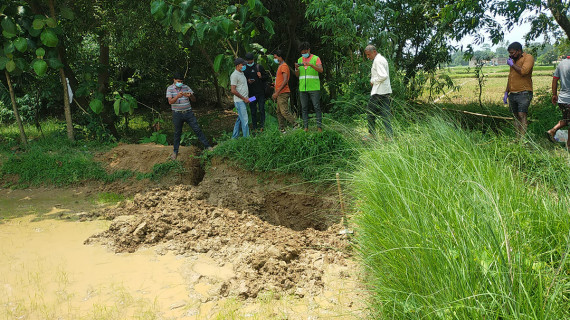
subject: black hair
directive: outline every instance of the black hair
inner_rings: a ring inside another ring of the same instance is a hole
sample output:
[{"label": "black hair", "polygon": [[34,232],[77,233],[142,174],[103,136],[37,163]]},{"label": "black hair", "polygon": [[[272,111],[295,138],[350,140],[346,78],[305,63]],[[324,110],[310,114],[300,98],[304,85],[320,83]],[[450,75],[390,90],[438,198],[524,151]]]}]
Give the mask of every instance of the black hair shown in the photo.
[{"label": "black hair", "polygon": [[283,58],[283,51],[281,49],[277,49],[274,51],[274,55],[278,56],[279,57]]},{"label": "black hair", "polygon": [[523,49],[522,45],[520,45],[522,44],[518,42],[514,42],[510,44],[507,49],[509,52],[509,50],[513,50],[522,51]]},{"label": "black hair", "polygon": [[299,51],[308,50],[310,50],[310,46],[309,42],[304,41],[306,42],[301,42],[299,46]]},{"label": "black hair", "polygon": [[182,72],[178,71],[175,71],[173,75],[173,79],[182,80],[184,79],[184,74]]}]

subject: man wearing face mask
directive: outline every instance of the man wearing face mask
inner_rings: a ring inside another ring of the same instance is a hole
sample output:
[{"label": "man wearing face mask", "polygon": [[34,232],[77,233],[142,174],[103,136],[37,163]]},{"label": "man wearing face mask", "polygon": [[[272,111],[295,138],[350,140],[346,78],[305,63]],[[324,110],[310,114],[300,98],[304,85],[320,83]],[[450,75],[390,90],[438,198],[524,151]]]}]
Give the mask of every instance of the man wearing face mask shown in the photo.
[{"label": "man wearing face mask", "polygon": [[296,128],[298,127],[295,121],[295,117],[289,111],[289,105],[288,105],[290,94],[290,89],[288,85],[290,77],[290,70],[288,65],[283,61],[283,52],[277,49],[274,53],[274,62],[278,64],[279,66],[276,73],[275,80],[275,91],[271,98],[277,101],[276,115],[277,115],[279,130],[284,133],[287,122],[291,124]]},{"label": "man wearing face mask", "polygon": [[266,74],[263,66],[254,62],[254,57],[253,53],[248,53],[244,56],[247,62],[244,74],[247,80],[249,93],[250,97],[255,96],[255,100],[249,103],[252,119],[252,128],[255,132],[258,128],[260,132],[264,130],[265,116],[265,85],[264,81],[267,79],[263,78]]},{"label": "man wearing face mask", "polygon": [[230,77],[231,90],[234,100],[234,104],[238,113],[238,117],[234,126],[232,135],[232,139],[238,138],[240,130],[241,129],[243,137],[249,137],[248,116],[246,104],[250,102],[249,98],[249,93],[246,78],[243,73],[246,69],[246,62],[243,58],[238,58],[234,61],[235,69]]},{"label": "man wearing face mask", "polygon": [[532,74],[534,63],[534,59],[531,54],[523,53],[522,45],[518,42],[513,42],[508,47],[509,56],[507,63],[510,67],[507,85],[503,100],[505,104],[509,103],[509,107],[514,117],[514,124],[517,135],[517,140],[521,140],[526,135],[527,125],[527,116],[530,103],[533,97],[533,91]]},{"label": "man wearing face mask", "polygon": [[295,74],[299,79],[299,91],[302,108],[303,127],[305,131],[308,131],[308,117],[309,99],[312,102],[316,115],[317,128],[320,133],[322,130],[322,114],[320,106],[320,84],[319,73],[322,73],[324,69],[320,58],[310,52],[310,47],[308,42],[302,42],[299,47],[302,57],[300,57],[295,65]]},{"label": "man wearing face mask", "polygon": [[186,122],[192,129],[200,141],[206,149],[211,150],[212,148],[201,129],[191,108],[190,101],[195,103],[196,99],[192,90],[188,86],[183,83],[184,75],[180,72],[176,72],[173,76],[173,84],[168,87],[166,93],[166,97],[171,107],[173,115],[174,135],[173,152],[171,156],[171,160],[176,160],[178,154],[182,131],[183,124]]}]

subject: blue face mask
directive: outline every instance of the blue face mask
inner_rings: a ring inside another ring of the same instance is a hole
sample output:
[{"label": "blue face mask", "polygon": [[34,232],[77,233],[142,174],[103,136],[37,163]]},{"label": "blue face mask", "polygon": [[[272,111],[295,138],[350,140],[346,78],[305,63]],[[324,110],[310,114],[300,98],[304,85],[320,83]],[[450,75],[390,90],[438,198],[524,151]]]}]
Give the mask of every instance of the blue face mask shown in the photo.
[{"label": "blue face mask", "polygon": [[176,85],[176,87],[180,88],[184,85],[183,84],[182,82],[178,82],[174,84]]},{"label": "blue face mask", "polygon": [[279,64],[279,60],[278,59],[274,59],[274,62],[277,64]]},{"label": "blue face mask", "polygon": [[307,58],[311,55],[309,53],[305,53],[301,55],[303,56],[301,57]]},{"label": "blue face mask", "polygon": [[246,70],[246,66],[244,64],[241,69],[242,72]]},{"label": "blue face mask", "polygon": [[246,65],[250,67],[251,67],[255,64],[253,63],[249,64]]}]

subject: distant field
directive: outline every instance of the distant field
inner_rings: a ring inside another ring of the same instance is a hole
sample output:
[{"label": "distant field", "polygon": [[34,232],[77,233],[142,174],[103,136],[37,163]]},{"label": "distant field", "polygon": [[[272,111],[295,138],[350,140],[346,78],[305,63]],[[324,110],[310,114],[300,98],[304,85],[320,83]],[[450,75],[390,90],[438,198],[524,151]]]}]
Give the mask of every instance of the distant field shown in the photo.
[{"label": "distant field", "polygon": [[[452,78],[455,84],[459,87],[458,91],[453,91],[447,90],[445,95],[440,94],[433,97],[434,100],[440,99],[439,102],[463,104],[478,102],[478,92],[479,92],[477,80],[474,76],[473,67],[469,70],[465,67],[455,67],[442,70]],[[499,66],[495,67],[484,67],[483,72],[485,76],[485,81],[483,89],[482,98],[482,103],[501,103],[506,86],[509,68],[506,66]],[[533,69],[533,88],[535,93],[546,91],[550,92],[554,67],[548,66],[538,66]],[[421,99],[427,101],[429,96],[429,92],[424,92]]]}]

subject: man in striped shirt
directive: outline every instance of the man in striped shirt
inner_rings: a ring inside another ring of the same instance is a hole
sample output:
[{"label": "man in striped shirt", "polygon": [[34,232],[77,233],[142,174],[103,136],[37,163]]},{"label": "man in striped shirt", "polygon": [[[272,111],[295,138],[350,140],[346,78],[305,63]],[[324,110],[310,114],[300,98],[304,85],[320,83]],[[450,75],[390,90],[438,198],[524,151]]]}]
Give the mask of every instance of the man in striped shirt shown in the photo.
[{"label": "man in striped shirt", "polygon": [[173,84],[168,87],[166,93],[166,97],[171,107],[173,116],[174,132],[173,154],[171,155],[171,159],[176,160],[178,154],[182,131],[183,124],[186,122],[192,129],[200,141],[206,149],[211,150],[212,148],[201,129],[191,108],[191,102],[195,102],[196,100],[192,90],[187,85],[183,84],[184,75],[180,72],[176,72],[173,77]]}]

